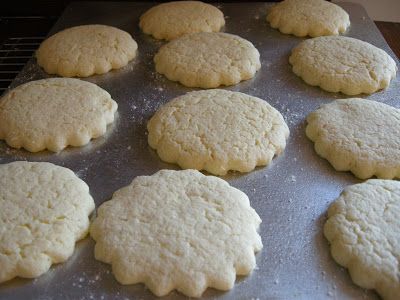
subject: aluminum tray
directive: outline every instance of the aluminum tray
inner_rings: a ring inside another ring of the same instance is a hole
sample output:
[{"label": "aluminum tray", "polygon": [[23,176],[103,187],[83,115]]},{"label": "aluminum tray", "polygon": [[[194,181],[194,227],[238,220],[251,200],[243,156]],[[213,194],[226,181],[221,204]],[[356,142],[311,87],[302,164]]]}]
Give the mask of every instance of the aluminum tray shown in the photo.
[{"label": "aluminum tray", "polygon": [[[269,27],[265,21],[266,9],[270,4],[262,3],[218,4],[226,16],[225,32],[236,34],[253,42],[261,54],[262,68],[252,80],[246,81],[226,89],[243,92],[265,99],[282,113],[290,127],[291,133],[285,152],[266,168],[259,168],[247,174],[232,173],[224,178],[247,194],[263,221],[260,231],[264,245],[263,249],[257,256],[257,268],[250,276],[238,278],[234,288],[226,293],[208,289],[203,298],[236,299],[320,299],[326,298],[349,299],[379,299],[374,292],[364,290],[353,284],[347,271],[336,264],[330,256],[328,244],[321,233],[327,207],[347,185],[359,182],[352,174],[345,172],[336,172],[327,161],[318,157],[313,149],[313,145],[305,136],[305,116],[322,104],[345,95],[325,92],[319,88],[309,86],[292,73],[288,60],[291,49],[303,39],[288,35],[284,35]],[[58,154],[46,152],[32,154],[22,150],[13,150],[0,141],[0,164],[18,160],[47,161],[70,168],[89,185],[97,206],[111,197],[114,191],[130,183],[133,178],[139,175],[150,175],[163,168],[178,169],[175,165],[163,163],[147,144],[146,123],[159,106],[176,96],[192,91],[155,73],[152,59],[158,48],[163,44],[142,33],[138,27],[139,16],[154,4],[146,3],[81,2],[70,4],[50,33],[75,25],[99,23],[115,26],[129,32],[139,44],[139,56],[123,69],[85,79],[95,83],[107,90],[119,104],[117,120],[109,129],[105,137],[96,139],[83,148],[69,148]],[[54,266],[45,274],[36,280],[16,279],[0,285],[0,299],[153,299],[153,295],[141,284],[127,286],[119,285],[112,275],[110,266],[95,260],[93,253],[94,241],[89,237],[78,243],[73,256],[65,263]],[[343,2],[342,7],[350,14],[352,24],[346,35],[364,40],[382,48],[398,61],[375,26],[361,6]],[[365,97],[399,107],[400,81],[398,75],[387,90]],[[13,86],[35,79],[48,77],[32,59],[14,82]],[[177,299],[184,298],[180,293],[172,292],[166,299]]]}]

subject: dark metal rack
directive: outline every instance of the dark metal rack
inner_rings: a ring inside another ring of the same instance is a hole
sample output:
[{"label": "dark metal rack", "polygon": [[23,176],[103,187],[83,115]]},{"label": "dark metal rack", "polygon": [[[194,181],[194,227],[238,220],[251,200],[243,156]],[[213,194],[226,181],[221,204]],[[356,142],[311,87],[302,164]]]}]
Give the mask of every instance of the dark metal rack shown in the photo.
[{"label": "dark metal rack", "polygon": [[45,37],[43,35],[38,37],[15,37],[7,38],[0,47],[0,93],[2,94],[9,86],[13,80],[22,69],[26,63],[34,54],[36,50]]}]

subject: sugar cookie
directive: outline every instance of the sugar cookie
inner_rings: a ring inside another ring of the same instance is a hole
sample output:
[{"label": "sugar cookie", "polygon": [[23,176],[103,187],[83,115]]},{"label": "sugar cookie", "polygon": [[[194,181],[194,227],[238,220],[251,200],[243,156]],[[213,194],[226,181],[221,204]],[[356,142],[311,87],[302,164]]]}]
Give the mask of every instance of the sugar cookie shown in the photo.
[{"label": "sugar cookie", "polygon": [[126,65],[136,56],[137,44],[128,33],[117,28],[104,25],[83,25],[69,28],[59,32],[46,39],[40,46],[36,54],[38,64],[49,74],[56,74],[65,77],[87,77],[96,74],[102,74],[114,69],[118,69]]},{"label": "sugar cookie", "polygon": [[251,79],[261,66],[258,50],[248,41],[238,36],[224,33],[195,33],[186,35],[178,39],[172,41],[160,48],[159,52],[155,55],[154,59],[157,72],[163,74],[169,79],[173,81],[178,81],[182,84],[189,87],[213,88],[223,85],[227,86],[236,84],[243,80]]},{"label": "sugar cookie", "polygon": [[314,86],[319,86],[323,89],[330,92],[341,92],[348,95],[354,95],[364,93],[370,94],[387,87],[392,79],[396,76],[397,67],[395,61],[384,51],[366,42],[349,37],[335,36],[321,37],[305,40],[293,49],[289,60],[293,67],[293,72],[300,77],[307,83]]},{"label": "sugar cookie", "polygon": [[224,14],[215,6],[198,1],[172,1],[174,2],[163,3],[153,7],[144,13],[140,18],[140,27],[146,34],[150,34],[157,39],[171,40],[179,37],[185,34],[201,32],[218,32],[225,23]]},{"label": "sugar cookie", "polygon": [[35,278],[47,272],[52,264],[66,261],[73,253],[76,241],[85,237],[88,231],[89,225],[88,217],[94,209],[94,201],[90,195],[88,186],[69,169],[45,162],[32,162],[18,161],[0,166],[0,283],[16,277]]},{"label": "sugar cookie", "polygon": [[32,152],[36,152],[46,149],[57,152],[70,145],[75,146],[81,146],[87,144],[91,139],[103,135],[106,131],[107,125],[113,122],[115,113],[117,109],[117,103],[111,97],[109,93],[92,83],[81,80],[69,78],[52,78],[28,82],[12,90],[0,99],[0,139],[4,139],[11,147],[18,148],[22,147]]},{"label": "sugar cookie", "polygon": [[306,129],[306,134],[315,144],[315,150],[321,157],[326,158],[338,171],[351,171],[358,177],[362,179],[369,178],[373,176],[389,179],[400,176],[400,110],[382,103],[358,98],[352,98],[338,100],[325,105],[307,116],[308,125]]},{"label": "sugar cookie", "polygon": [[270,23],[271,27],[279,29],[282,33],[291,34],[302,37],[307,36],[315,37],[329,35],[337,35],[346,31],[350,24],[349,14],[339,6],[330,2],[322,0],[285,0],[271,7],[267,15],[267,21]]},{"label": "sugar cookie", "polygon": [[249,172],[257,166],[268,165],[275,155],[280,154],[285,148],[289,130],[281,114],[264,100],[246,94],[216,89],[211,90],[190,92],[171,101],[159,109],[148,123],[148,141],[150,146],[156,150],[161,159],[167,162],[179,164],[183,169],[191,169],[206,170],[211,173],[224,176],[229,170],[235,170],[243,172]]},{"label": "sugar cookie", "polygon": [[352,280],[358,285],[364,288],[376,290],[384,300],[398,300],[400,293],[400,278],[399,274],[400,256],[400,182],[389,180],[379,180],[375,179],[347,187],[340,196],[331,206],[328,211],[328,219],[324,227],[324,234],[331,244],[331,253],[336,262],[349,269]]},{"label": "sugar cookie", "polygon": [[98,210],[98,215],[91,227],[90,234],[96,240],[95,253],[96,259],[111,264],[116,279],[123,284],[143,283],[157,296],[164,296],[174,289],[190,297],[200,297],[207,287],[211,287],[222,290],[228,290],[233,287],[236,275],[247,275],[254,269],[256,264],[254,252],[261,250],[262,246],[261,238],[257,232],[261,219],[250,205],[248,197],[242,192],[232,187],[224,180],[211,176],[206,176],[195,170],[174,171],[170,170],[162,170],[151,176],[140,176],[135,178],[131,184],[115,192],[111,200],[102,204]]}]

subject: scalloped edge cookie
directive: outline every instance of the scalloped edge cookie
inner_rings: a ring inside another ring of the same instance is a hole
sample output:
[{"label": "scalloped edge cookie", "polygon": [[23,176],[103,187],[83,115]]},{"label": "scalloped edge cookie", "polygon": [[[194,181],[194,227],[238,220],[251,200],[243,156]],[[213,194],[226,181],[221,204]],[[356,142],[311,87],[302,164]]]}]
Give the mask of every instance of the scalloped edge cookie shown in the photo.
[{"label": "scalloped edge cookie", "polygon": [[136,56],[137,48],[137,44],[127,32],[111,26],[101,25],[86,25],[71,27],[56,33],[43,41],[36,53],[37,63],[49,74],[56,74],[65,77],[87,77],[96,74],[103,74],[108,72],[113,69],[119,69],[126,65]]},{"label": "scalloped edge cookie", "polygon": [[173,99],[159,109],[147,124],[149,145],[156,150],[161,159],[170,163],[176,163],[184,169],[193,169],[204,170],[217,175],[225,175],[230,169],[242,172],[249,172],[257,166],[268,165],[276,155],[281,154],[285,148],[287,139],[289,135],[289,129],[281,114],[264,100],[242,93],[216,89],[191,92]]},{"label": "scalloped edge cookie", "polygon": [[185,34],[201,32],[218,32],[224,26],[225,22],[223,13],[215,6],[199,1],[174,1],[160,4],[151,8],[141,16],[139,25],[143,32],[147,34],[151,34],[154,38],[159,39],[171,40],[179,37]]},{"label": "scalloped edge cookie", "polygon": [[337,200],[329,207],[327,220],[324,226],[324,235],[330,243],[332,256],[337,263],[348,269],[354,283],[364,288],[376,290],[384,300],[397,300],[400,293],[400,278],[399,274],[400,256],[400,203],[400,181],[372,179],[360,184],[353,185],[346,187]]},{"label": "scalloped edge cookie", "polygon": [[233,286],[237,275],[248,275],[256,266],[255,253],[262,249],[261,236],[256,232],[262,220],[252,207],[246,194],[231,186],[225,180],[212,176],[206,176],[195,170],[174,171],[170,170],[162,170],[150,176],[137,176],[131,184],[115,192],[111,200],[104,203],[99,207],[97,217],[91,225],[90,234],[96,242],[95,249],[95,258],[112,265],[114,276],[122,284],[144,283],[156,296],[163,296],[175,289],[189,297],[200,297],[207,287],[211,287],[222,290],[230,290]]},{"label": "scalloped edge cookie", "polygon": [[0,99],[0,139],[5,140],[8,145],[15,148],[24,148],[32,153],[47,149],[54,152],[58,152],[70,145],[76,147],[88,144],[92,138],[96,138],[105,134],[108,125],[114,121],[114,115],[117,110],[118,105],[111,97],[109,93],[93,83],[73,78],[52,78],[33,81],[23,84],[10,91]]},{"label": "scalloped edge cookie", "polygon": [[338,5],[324,0],[285,0],[272,6],[268,11],[267,16],[267,20],[270,24],[272,28],[276,28],[285,34],[292,34],[300,37],[309,36],[314,37],[330,35],[338,35],[345,32],[350,25],[350,21],[348,13]]},{"label": "scalloped edge cookie", "polygon": [[95,204],[89,192],[89,188],[85,182],[79,178],[69,169],[46,162],[34,162],[19,161],[0,165],[0,282],[11,280],[15,277],[34,278],[40,276],[48,271],[52,264],[64,262],[73,254],[76,241],[82,239],[87,235],[89,227],[89,216],[94,209]]},{"label": "scalloped edge cookie", "polygon": [[293,49],[289,61],[295,74],[300,77],[308,84],[314,86],[318,86],[329,92],[341,92],[348,95],[355,95],[363,93],[370,94],[389,86],[391,80],[396,77],[397,66],[392,57],[383,50],[363,41],[349,37],[337,36],[330,36],[328,37],[319,37],[303,41]]}]

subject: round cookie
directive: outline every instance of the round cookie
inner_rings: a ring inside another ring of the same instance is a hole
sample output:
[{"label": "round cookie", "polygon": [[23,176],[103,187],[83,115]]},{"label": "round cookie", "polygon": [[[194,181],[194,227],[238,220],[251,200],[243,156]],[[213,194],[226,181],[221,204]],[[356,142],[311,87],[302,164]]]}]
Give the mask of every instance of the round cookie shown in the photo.
[{"label": "round cookie", "polygon": [[375,175],[379,178],[389,179],[400,176],[400,110],[382,103],[358,98],[349,98],[335,101],[325,105],[308,115],[307,120],[306,134],[315,144],[315,149],[318,154],[330,162],[337,171],[350,171],[361,179],[369,178]]},{"label": "round cookie", "polygon": [[200,297],[207,287],[211,287],[222,290],[227,290],[233,287],[236,275],[247,275],[255,268],[256,264],[254,252],[260,251],[262,247],[261,238],[257,232],[261,219],[250,205],[248,197],[241,191],[232,187],[224,180],[211,176],[206,176],[195,170],[174,171],[170,170],[161,170],[153,175],[136,177],[131,184],[115,192],[112,199],[99,206],[97,217],[91,225],[90,233],[96,242],[95,249],[95,258],[111,265],[114,275],[121,284],[144,283],[156,296],[164,296],[174,289],[190,297]]},{"label": "round cookie", "polygon": [[28,82],[12,90],[0,99],[0,138],[6,141],[11,147],[18,148],[22,147],[31,152],[35,152],[47,149],[57,152],[70,145],[75,146],[81,146],[87,144],[91,139],[103,135],[106,131],[107,125],[113,122],[115,113],[117,109],[117,103],[111,99],[110,94],[93,83],[71,78],[52,78]]},{"label": "round cookie", "polygon": [[186,35],[178,39],[172,41],[160,48],[154,59],[156,70],[157,72],[165,75],[169,80],[178,81],[182,84],[188,87],[215,88],[223,84],[227,86],[236,84],[243,80],[251,79],[261,67],[259,51],[250,42],[238,36],[224,33],[195,33]]},{"label": "round cookie", "polygon": [[0,166],[0,283],[16,277],[35,278],[47,272],[52,264],[66,261],[73,253],[76,241],[85,237],[89,228],[89,221],[88,217],[95,207],[94,202],[89,193],[89,189],[85,182],[81,180],[69,169],[45,162],[32,162],[18,161]]},{"label": "round cookie", "polygon": [[328,211],[328,219],[324,227],[324,233],[331,245],[331,253],[336,262],[349,269],[352,280],[358,285],[364,288],[376,290],[384,300],[397,300],[400,294],[400,278],[399,274],[400,256],[400,182],[396,181],[375,179],[347,187],[340,196],[331,206]]},{"label": "round cookie", "polygon": [[348,95],[354,95],[362,93],[370,94],[388,86],[392,78],[396,76],[397,67],[395,61],[384,51],[366,42],[352,38],[339,36],[331,36],[329,37],[321,37],[305,40],[293,49],[289,61],[292,64],[294,73],[299,76],[307,83],[313,86],[319,86],[323,89],[330,92],[341,92]]},{"label": "round cookie", "polygon": [[285,148],[289,130],[281,114],[264,100],[246,94],[216,89],[211,90],[191,92],[174,99],[159,109],[147,124],[149,133],[148,138],[149,145],[156,150],[161,159],[170,163],[176,163],[184,169],[193,169],[204,170],[217,175],[224,175],[230,170],[235,170],[243,172],[248,172],[261,165],[268,165],[275,155],[280,154]]},{"label": "round cookie", "polygon": [[137,44],[128,33],[117,28],[104,25],[84,25],[69,28],[59,32],[46,39],[40,46],[36,53],[37,61],[40,66],[49,74],[56,74],[65,77],[87,77],[96,74],[102,74],[114,69],[118,69],[126,65],[136,56]]},{"label": "round cookie", "polygon": [[154,6],[141,16],[139,25],[145,34],[150,34],[157,39],[171,40],[179,37],[185,34],[201,32],[217,32],[224,26],[225,22],[223,14],[219,9],[212,5],[197,1],[174,1]]},{"label": "round cookie", "polygon": [[349,16],[346,11],[337,5],[323,0],[285,0],[271,7],[267,15],[267,20],[270,24],[272,28],[278,28],[282,33],[295,35],[300,37],[309,36],[314,37],[330,35],[337,35],[346,31],[350,24]]}]

